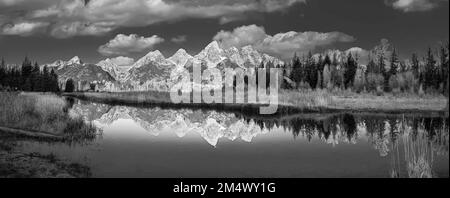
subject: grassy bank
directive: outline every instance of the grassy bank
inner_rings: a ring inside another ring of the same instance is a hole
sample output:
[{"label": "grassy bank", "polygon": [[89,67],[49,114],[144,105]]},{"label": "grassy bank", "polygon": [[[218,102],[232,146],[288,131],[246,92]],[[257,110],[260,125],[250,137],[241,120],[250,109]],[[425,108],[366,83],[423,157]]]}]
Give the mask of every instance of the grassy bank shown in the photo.
[{"label": "grassy bank", "polygon": [[356,111],[373,112],[396,113],[421,112],[431,111],[438,112],[448,112],[448,100],[446,97],[439,95],[430,95],[422,96],[406,94],[401,95],[387,94],[382,96],[378,96],[371,94],[356,93],[348,91],[332,92],[324,90],[304,90],[292,91],[280,90],[280,104],[288,106],[303,108],[324,108],[339,111]]},{"label": "grassy bank", "polygon": [[[420,97],[416,95],[388,95],[378,96],[370,94],[364,94],[347,91],[332,92],[324,90],[279,90],[279,113],[309,113],[314,112],[318,113],[350,111],[389,113],[409,113],[432,112],[439,112],[443,113],[448,112],[448,98],[438,95],[434,96],[430,95]],[[261,104],[195,104],[172,104],[170,98],[170,94],[162,92],[130,92],[108,93],[101,93],[87,92],[85,93],[66,93],[65,95],[87,100],[115,105],[128,105],[141,106],[150,105],[165,106],[179,108],[211,108],[221,110],[254,112],[258,111]]]},{"label": "grassy bank", "polygon": [[5,129],[1,131],[12,132],[20,130],[25,131],[22,135],[27,133],[46,134],[64,138],[66,140],[87,139],[94,138],[97,132],[96,128],[90,124],[86,124],[80,117],[70,117],[68,113],[68,107],[64,99],[55,95],[51,94],[25,93],[18,93],[0,92],[0,127],[9,128],[9,130]]},{"label": "grassy bank", "polygon": [[[0,133],[0,178],[85,178],[91,176],[91,171],[89,167],[85,165],[60,158],[52,153],[48,154],[42,154],[34,152],[26,152],[20,148],[22,144],[17,142],[28,141],[36,141],[36,138],[20,137],[14,134],[4,133]],[[47,140],[42,140],[46,143],[53,144]]]}]

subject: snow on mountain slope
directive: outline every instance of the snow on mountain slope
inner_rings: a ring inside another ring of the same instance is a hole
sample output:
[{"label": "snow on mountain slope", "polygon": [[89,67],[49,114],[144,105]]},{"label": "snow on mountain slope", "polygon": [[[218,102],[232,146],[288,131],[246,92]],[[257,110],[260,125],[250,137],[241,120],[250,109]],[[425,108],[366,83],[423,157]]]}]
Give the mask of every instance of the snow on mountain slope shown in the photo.
[{"label": "snow on mountain slope", "polygon": [[74,56],[73,58],[67,61],[62,60],[58,60],[54,62],[49,64],[47,64],[43,65],[49,68],[56,69],[58,70],[63,68],[67,66],[76,65],[82,65],[83,63],[79,57],[78,56]]},{"label": "snow on mountain slope", "polygon": [[217,68],[222,71],[226,68],[255,68],[272,63],[276,66],[284,64],[282,61],[274,57],[259,52],[251,46],[247,46],[240,49],[234,47],[227,49],[222,49],[217,41],[213,41],[204,48],[201,52],[194,56],[190,55],[186,50],[180,49],[167,60],[159,50],[149,52],[129,67],[122,68],[110,59],[106,59],[99,62],[95,65],[89,64],[85,64],[76,56],[68,61],[57,61],[46,66],[56,68],[58,72],[65,80],[71,78],[83,81],[91,81],[98,77],[97,82],[108,81],[116,81],[120,83],[119,87],[115,87],[114,90],[153,90],[168,91],[173,85],[179,81],[176,74],[178,74],[186,69],[191,72],[193,67],[194,63],[202,65],[202,69],[211,68]]},{"label": "snow on mountain slope", "polygon": [[194,58],[194,57],[187,53],[186,50],[182,49],[180,49],[171,57],[167,59],[170,61],[178,67],[184,67],[188,61]]}]

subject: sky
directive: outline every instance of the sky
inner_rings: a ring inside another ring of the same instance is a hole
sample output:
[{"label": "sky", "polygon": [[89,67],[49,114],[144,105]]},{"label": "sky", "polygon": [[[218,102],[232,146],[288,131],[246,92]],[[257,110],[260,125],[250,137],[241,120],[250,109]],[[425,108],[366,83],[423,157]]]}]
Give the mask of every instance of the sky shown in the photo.
[{"label": "sky", "polygon": [[20,63],[25,56],[42,63],[49,63],[59,59],[66,60],[78,55],[84,62],[95,63],[106,58],[110,58],[125,65],[129,64],[151,51],[159,50],[168,58],[180,48],[186,49],[191,55],[197,54],[209,43],[216,39],[224,48],[252,45],[257,50],[285,60],[290,59],[294,53],[304,54],[310,51],[317,53],[330,49],[347,50],[352,48],[364,52],[379,44],[381,39],[387,39],[399,50],[401,58],[409,58],[413,52],[423,55],[428,47],[436,47],[448,41],[449,33],[449,0],[32,0],[0,0],[0,57],[4,57],[8,63]]}]

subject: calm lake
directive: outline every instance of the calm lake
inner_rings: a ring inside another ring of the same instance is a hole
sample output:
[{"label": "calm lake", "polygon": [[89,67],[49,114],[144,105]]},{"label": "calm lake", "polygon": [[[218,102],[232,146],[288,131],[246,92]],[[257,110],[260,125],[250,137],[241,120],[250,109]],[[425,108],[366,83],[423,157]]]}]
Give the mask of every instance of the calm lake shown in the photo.
[{"label": "calm lake", "polygon": [[407,115],[341,114],[302,114],[271,118],[252,117],[233,113],[205,110],[146,108],[115,106],[72,99],[73,103],[70,113],[75,116],[79,115],[99,128],[103,132],[96,140],[82,144],[55,144],[21,141],[19,148],[29,152],[52,153],[61,158],[91,166],[92,177],[254,177],[258,178],[275,177],[432,177],[449,177],[449,146],[448,117]]}]

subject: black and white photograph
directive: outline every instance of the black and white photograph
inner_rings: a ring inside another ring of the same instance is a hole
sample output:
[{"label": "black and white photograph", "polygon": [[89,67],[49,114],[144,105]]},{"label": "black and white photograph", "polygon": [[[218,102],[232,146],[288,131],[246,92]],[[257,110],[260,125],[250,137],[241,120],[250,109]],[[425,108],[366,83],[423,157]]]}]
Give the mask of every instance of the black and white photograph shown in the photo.
[{"label": "black and white photograph", "polygon": [[[209,192],[274,192],[285,188],[275,179],[337,178],[449,178],[449,0],[0,0],[0,178],[124,178],[177,179],[166,185],[170,192],[193,192],[203,195]],[[250,179],[248,183],[219,183],[213,186],[182,180],[189,179]],[[252,182],[251,178],[272,179],[276,182]]]}]

